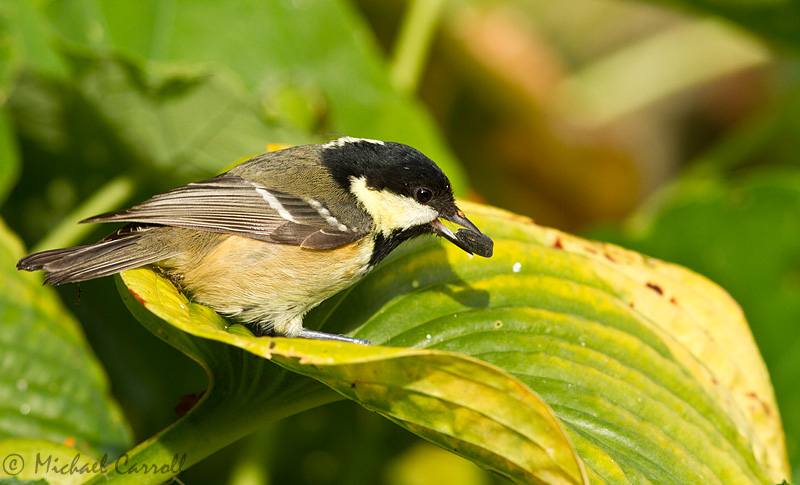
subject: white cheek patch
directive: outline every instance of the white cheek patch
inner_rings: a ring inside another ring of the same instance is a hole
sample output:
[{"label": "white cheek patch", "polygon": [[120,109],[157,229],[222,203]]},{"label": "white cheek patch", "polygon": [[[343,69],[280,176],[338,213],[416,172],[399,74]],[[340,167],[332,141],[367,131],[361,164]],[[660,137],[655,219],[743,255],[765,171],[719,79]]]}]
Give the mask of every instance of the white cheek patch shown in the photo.
[{"label": "white cheek patch", "polygon": [[407,229],[412,227],[429,223],[437,219],[439,215],[435,209],[419,203],[411,198],[398,195],[386,190],[379,191],[368,188],[364,177],[358,178],[352,177],[351,182],[351,190],[364,206],[368,213],[372,216],[377,227],[385,234],[397,229]]}]

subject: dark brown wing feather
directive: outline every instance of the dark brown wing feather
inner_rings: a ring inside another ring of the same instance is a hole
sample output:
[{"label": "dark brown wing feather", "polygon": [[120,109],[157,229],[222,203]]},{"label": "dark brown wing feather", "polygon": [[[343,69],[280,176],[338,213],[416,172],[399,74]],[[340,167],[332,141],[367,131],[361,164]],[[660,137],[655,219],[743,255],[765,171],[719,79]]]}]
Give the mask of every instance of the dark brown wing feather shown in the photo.
[{"label": "dark brown wing feather", "polygon": [[130,209],[105,214],[88,219],[82,222],[131,222],[180,227],[228,233],[273,243],[296,245],[312,249],[329,249],[341,246],[359,239],[369,232],[369,227],[345,227],[322,203],[267,189],[232,174],[224,174],[214,178],[174,189],[158,195]]}]

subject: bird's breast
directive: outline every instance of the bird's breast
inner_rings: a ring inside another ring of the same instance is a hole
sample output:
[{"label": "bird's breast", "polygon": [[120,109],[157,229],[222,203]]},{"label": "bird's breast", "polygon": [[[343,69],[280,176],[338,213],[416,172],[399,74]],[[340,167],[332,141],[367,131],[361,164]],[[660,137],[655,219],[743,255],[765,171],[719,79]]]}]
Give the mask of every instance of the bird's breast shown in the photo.
[{"label": "bird's breast", "polygon": [[329,297],[354,283],[368,272],[375,241],[369,236],[341,247],[328,250],[312,250],[294,246],[268,243],[238,236],[230,235],[204,254],[194,257],[175,258],[167,263],[171,267],[170,272],[180,276],[181,284],[194,300],[211,307],[219,312],[235,316],[246,322],[282,319],[304,313]]}]

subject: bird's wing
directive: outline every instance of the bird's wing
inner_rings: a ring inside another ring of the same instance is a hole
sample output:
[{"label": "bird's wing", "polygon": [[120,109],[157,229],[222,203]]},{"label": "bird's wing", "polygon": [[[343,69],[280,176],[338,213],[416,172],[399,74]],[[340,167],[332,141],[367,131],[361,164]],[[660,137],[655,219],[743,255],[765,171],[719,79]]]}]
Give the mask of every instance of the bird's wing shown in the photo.
[{"label": "bird's wing", "polygon": [[331,213],[325,203],[311,198],[304,198],[272,190],[228,173],[204,181],[193,183],[165,192],[129,209],[96,216],[81,222],[128,222],[172,226],[228,233],[268,242],[293,245],[311,249],[330,249],[356,241],[368,233],[369,227],[363,223],[358,227],[348,226]]}]

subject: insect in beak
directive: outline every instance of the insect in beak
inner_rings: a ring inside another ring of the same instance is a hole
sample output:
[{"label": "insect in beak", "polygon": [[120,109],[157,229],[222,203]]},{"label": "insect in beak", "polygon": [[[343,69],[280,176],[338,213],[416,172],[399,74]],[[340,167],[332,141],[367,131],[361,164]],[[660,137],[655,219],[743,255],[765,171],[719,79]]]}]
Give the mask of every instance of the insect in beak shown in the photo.
[{"label": "insect in beak", "polygon": [[443,237],[458,247],[470,254],[476,254],[483,257],[491,257],[493,250],[493,241],[479,230],[471,221],[469,221],[461,210],[457,209],[453,214],[441,215],[442,218],[467,229],[459,229],[455,234],[448,228],[444,225],[440,219],[435,220],[430,223],[433,228],[435,233]]}]

